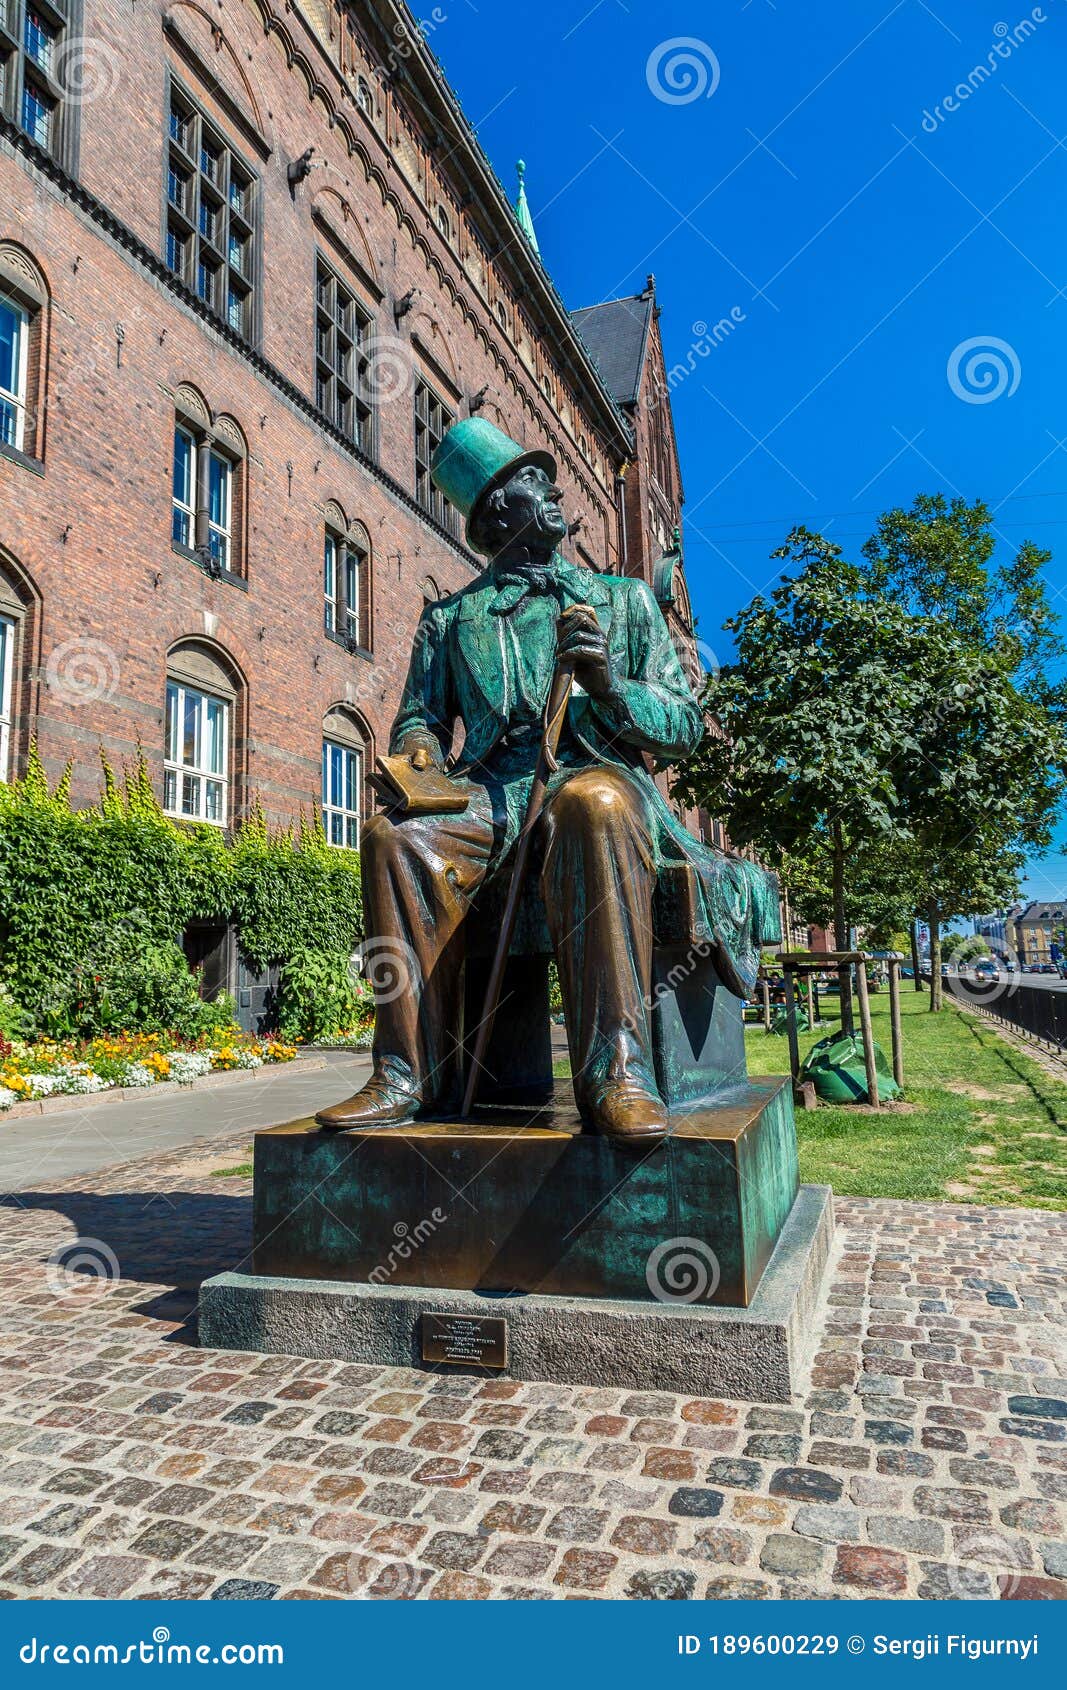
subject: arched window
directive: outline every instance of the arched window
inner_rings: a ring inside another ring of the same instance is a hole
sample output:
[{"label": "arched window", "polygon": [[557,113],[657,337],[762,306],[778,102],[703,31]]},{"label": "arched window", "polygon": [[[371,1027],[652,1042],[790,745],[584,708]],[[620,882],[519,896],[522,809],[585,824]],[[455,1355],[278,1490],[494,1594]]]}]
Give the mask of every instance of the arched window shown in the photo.
[{"label": "arched window", "polygon": [[324,623],[326,633],[350,648],[369,652],[372,648],[371,596],[372,592],[371,550],[369,536],[361,524],[349,522],[340,506],[331,500],[326,507],[323,558]]},{"label": "arched window", "polygon": [[232,803],[234,718],[238,699],[237,676],[218,651],[201,641],[181,641],[168,655],[167,666],[164,765],[164,810],[173,817],[228,826]]},{"label": "arched window", "polygon": [[41,456],[43,432],[39,425],[43,394],[43,352],[48,293],[42,273],[22,249],[10,242],[0,243],[0,444],[32,458]]},{"label": "arched window", "polygon": [[422,583],[423,602],[427,604],[433,603],[440,599],[442,595],[436,581],[431,576],[427,576]]},{"label": "arched window", "polygon": [[356,89],[356,95],[357,103],[361,111],[370,118],[374,119],[375,111],[373,94],[367,78],[361,75],[357,78]]},{"label": "arched window", "polygon": [[172,544],[180,551],[194,558],[212,577],[243,576],[245,560],[243,539],[245,498],[244,479],[247,458],[243,434],[233,418],[223,416],[213,419],[201,396],[191,387],[181,386],[176,393],[172,485]]},{"label": "arched window", "polygon": [[0,552],[0,783],[14,779],[28,737],[26,712],[28,704],[24,691],[32,663],[34,618],[40,605],[35,590],[14,562]]},{"label": "arched window", "polygon": [[506,332],[508,329],[508,317],[506,307],[502,301],[498,301],[496,308],[497,316],[501,326]]},{"label": "arched window", "polygon": [[360,827],[365,799],[364,774],[370,736],[356,713],[344,706],[335,706],[324,716],[322,755],[322,817],[325,836],[332,846],[359,849]]},{"label": "arched window", "polygon": [[443,204],[438,204],[436,214],[437,221],[439,229],[446,239],[451,239],[451,226],[449,217],[446,209]]}]

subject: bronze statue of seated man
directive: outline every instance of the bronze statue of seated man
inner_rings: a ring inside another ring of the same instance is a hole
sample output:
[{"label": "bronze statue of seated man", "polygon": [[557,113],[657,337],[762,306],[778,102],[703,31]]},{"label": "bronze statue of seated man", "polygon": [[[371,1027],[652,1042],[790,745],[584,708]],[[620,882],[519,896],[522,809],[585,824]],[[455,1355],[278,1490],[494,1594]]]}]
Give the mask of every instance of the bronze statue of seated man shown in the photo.
[{"label": "bronze statue of seated man", "polygon": [[491,561],[471,585],[425,608],[389,750],[410,760],[413,770],[445,770],[458,721],[463,745],[447,775],[464,807],[452,814],[377,813],[364,828],[361,849],[367,934],[375,956],[393,963],[394,981],[378,998],[371,1078],[356,1096],[317,1115],[322,1126],[335,1129],[398,1128],[417,1117],[454,1109],[461,1083],[464,923],[476,892],[491,875],[507,874],[538,760],[546,702],[558,658],[572,664],[575,683],[536,839],[539,885],[560,979],[576,1100],[586,1128],[639,1146],[656,1144],[669,1126],[652,1059],[652,905],[658,870],[669,862],[693,862],[722,951],[724,980],[740,995],[754,980],[768,877],[748,864],[731,864],[732,877],[722,880],[726,860],[700,846],[672,815],[646,767],[645,756],[670,764],[690,753],[703,733],[702,716],[649,586],[640,580],[599,574],[570,564],[555,550],[567,533],[551,456],[523,449],[485,419],[472,418],[453,425],[434,454],[432,479],[467,520],[467,541]]}]

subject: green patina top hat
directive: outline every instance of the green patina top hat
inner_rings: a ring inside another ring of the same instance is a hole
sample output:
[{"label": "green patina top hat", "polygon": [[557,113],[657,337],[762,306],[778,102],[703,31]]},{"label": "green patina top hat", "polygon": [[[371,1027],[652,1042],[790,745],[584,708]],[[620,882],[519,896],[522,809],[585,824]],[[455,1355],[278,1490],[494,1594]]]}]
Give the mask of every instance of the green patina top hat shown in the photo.
[{"label": "green patina top hat", "polygon": [[528,463],[540,467],[554,482],[557,471],[556,460],[546,451],[525,449],[486,419],[474,417],[460,420],[449,428],[434,452],[431,462],[431,476],[434,483],[448,501],[465,517],[468,544],[474,545],[470,526],[485,496]]}]

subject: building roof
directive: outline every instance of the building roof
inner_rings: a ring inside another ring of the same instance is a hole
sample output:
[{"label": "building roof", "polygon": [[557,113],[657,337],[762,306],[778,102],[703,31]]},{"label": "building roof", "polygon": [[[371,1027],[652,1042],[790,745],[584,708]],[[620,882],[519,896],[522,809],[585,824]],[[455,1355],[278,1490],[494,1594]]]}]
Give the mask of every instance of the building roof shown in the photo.
[{"label": "building roof", "polygon": [[1017,919],[1024,923],[1033,923],[1045,921],[1067,922],[1067,901],[1036,900],[1028,904]]},{"label": "building roof", "polygon": [[580,337],[609,392],[621,407],[637,403],[655,304],[654,287],[650,285],[643,294],[605,302],[573,311],[571,316]]}]

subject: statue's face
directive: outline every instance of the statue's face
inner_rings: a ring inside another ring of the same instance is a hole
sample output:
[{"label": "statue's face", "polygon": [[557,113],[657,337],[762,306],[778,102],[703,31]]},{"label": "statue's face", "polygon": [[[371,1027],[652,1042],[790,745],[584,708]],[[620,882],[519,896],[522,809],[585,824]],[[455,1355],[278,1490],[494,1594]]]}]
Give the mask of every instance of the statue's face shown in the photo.
[{"label": "statue's face", "polygon": [[501,545],[523,539],[535,544],[539,539],[553,547],[567,535],[567,523],[560,506],[561,491],[540,467],[527,465],[515,473],[502,487],[503,497],[493,515],[500,525],[495,528]]}]

